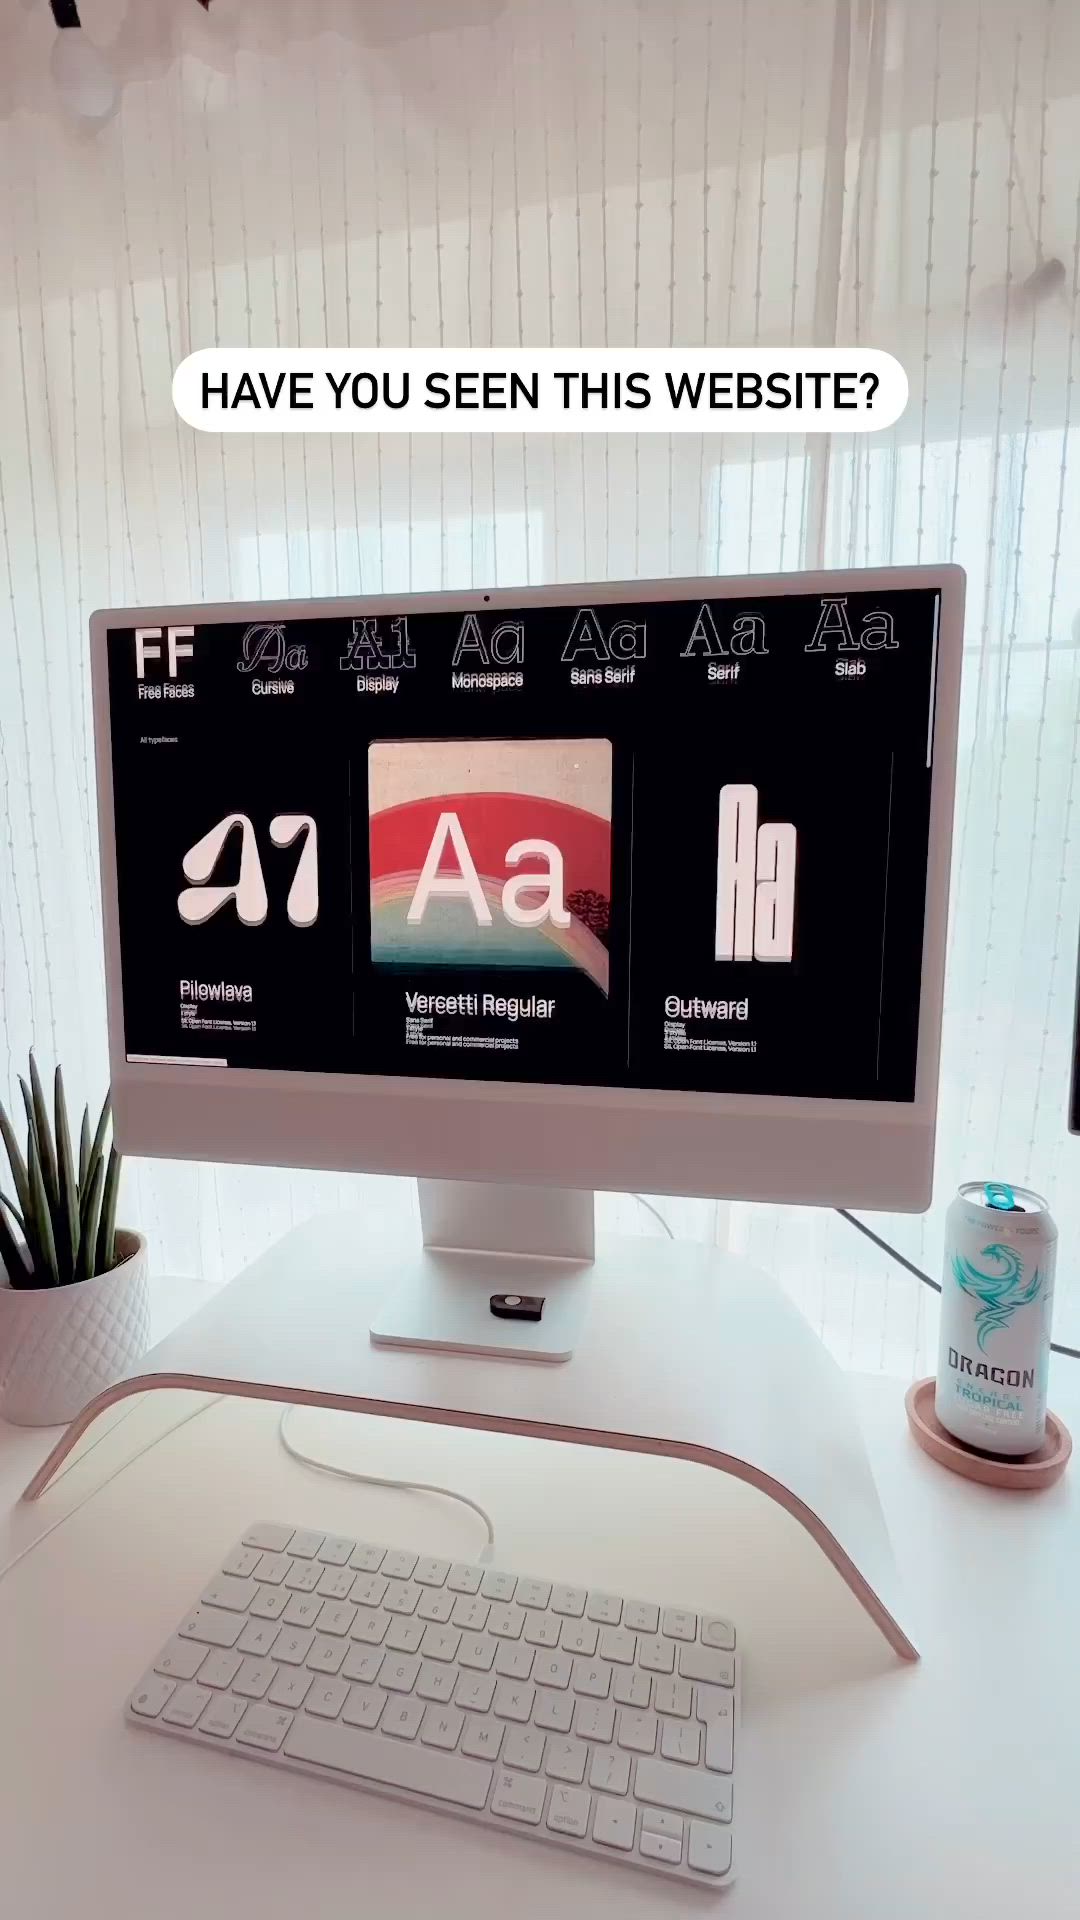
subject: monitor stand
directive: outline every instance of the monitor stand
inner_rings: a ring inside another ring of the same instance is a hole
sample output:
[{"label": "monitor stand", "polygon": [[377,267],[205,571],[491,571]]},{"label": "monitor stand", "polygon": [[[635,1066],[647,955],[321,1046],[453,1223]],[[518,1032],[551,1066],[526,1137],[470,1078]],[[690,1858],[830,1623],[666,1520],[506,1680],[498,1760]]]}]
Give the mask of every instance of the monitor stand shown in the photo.
[{"label": "monitor stand", "polygon": [[[396,1251],[387,1264],[387,1292],[371,1322],[372,1344],[557,1363],[571,1359],[585,1317],[595,1252],[594,1195],[589,1191],[422,1179],[418,1183],[423,1244],[409,1256]],[[510,1315],[529,1299],[543,1300],[539,1321],[504,1317],[492,1311],[492,1299],[501,1299]]]}]

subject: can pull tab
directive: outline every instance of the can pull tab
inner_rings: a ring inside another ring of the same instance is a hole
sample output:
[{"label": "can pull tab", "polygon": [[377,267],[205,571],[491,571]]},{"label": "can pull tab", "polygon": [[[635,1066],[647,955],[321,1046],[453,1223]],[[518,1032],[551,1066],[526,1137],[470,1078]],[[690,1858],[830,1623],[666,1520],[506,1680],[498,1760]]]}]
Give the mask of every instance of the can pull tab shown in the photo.
[{"label": "can pull tab", "polygon": [[1002,1211],[1019,1211],[1013,1189],[1005,1183],[994,1183],[988,1182],[984,1188],[987,1207]]}]

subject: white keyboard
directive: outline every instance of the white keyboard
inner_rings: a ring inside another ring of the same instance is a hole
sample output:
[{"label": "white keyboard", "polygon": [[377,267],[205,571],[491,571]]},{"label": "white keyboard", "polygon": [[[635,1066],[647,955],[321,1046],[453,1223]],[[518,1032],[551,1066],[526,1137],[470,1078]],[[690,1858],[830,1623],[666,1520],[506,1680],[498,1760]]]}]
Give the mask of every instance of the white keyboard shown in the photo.
[{"label": "white keyboard", "polygon": [[128,1699],[130,1722],[227,1752],[380,1792],[708,1889],[732,1879],[731,1825],[739,1676],[734,1627],[716,1616],[284,1525],[256,1524],[236,1544]]}]

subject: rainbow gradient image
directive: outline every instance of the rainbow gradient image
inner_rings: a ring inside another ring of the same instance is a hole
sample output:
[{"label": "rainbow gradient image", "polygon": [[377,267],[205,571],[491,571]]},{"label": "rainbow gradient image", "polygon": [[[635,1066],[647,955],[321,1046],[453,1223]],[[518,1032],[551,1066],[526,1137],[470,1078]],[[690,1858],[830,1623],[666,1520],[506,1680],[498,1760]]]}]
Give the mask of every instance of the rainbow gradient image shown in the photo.
[{"label": "rainbow gradient image", "polygon": [[540,971],[575,968],[608,994],[611,873],[612,743],[595,739],[476,741],[384,741],[371,743],[368,762],[369,803],[371,958],[376,966],[411,971],[505,969]]}]

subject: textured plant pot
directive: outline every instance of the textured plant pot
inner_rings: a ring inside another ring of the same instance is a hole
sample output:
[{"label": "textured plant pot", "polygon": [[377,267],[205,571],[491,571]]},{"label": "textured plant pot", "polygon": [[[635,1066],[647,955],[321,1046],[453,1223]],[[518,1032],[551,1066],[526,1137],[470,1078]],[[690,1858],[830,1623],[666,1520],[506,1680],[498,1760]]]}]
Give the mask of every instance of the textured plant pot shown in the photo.
[{"label": "textured plant pot", "polygon": [[149,1305],[147,1243],[141,1234],[117,1228],[116,1249],[123,1256],[111,1272],[66,1286],[41,1289],[11,1289],[0,1266],[0,1417],[17,1424],[31,1426],[67,1423],[97,1394],[120,1379],[145,1354],[149,1337]]}]

